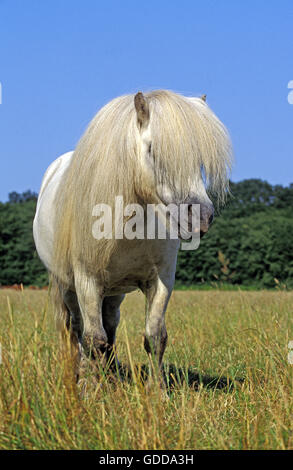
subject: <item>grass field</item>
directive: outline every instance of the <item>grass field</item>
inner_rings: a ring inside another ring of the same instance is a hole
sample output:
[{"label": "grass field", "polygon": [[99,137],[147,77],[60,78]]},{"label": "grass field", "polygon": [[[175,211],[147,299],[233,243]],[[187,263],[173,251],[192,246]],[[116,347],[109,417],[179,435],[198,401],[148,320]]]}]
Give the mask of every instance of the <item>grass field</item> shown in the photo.
[{"label": "grass field", "polygon": [[[288,364],[288,342],[293,339],[293,292],[267,292],[175,291],[170,301],[167,314],[169,341],[164,359],[169,385],[169,398],[164,397],[156,385],[148,393],[139,378],[116,383],[101,376],[99,387],[89,386],[86,396],[80,397],[65,352],[60,346],[48,301],[48,292],[28,290],[21,292],[0,290],[0,342],[2,346],[2,363],[0,367],[0,449],[240,449],[293,449],[293,365]],[[123,305],[117,341],[120,361],[132,370],[148,361],[141,342],[144,329],[144,298],[138,293],[128,295]]]}]

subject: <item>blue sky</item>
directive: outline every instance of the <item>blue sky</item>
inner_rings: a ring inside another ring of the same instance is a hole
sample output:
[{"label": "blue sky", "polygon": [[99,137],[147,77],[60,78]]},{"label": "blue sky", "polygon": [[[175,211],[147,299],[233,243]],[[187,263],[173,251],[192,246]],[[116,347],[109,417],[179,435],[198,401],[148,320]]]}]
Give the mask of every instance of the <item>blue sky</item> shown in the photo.
[{"label": "blue sky", "polygon": [[2,85],[2,102],[0,109],[0,200],[5,201],[10,191],[38,190],[45,168],[59,155],[74,148],[88,123],[100,107],[114,97],[126,93],[157,88],[171,89],[189,95],[207,94],[209,104],[228,128],[232,138],[236,160],[231,179],[237,181],[246,178],[262,178],[274,184],[288,184],[293,182],[293,106],[288,103],[288,82],[293,79],[293,0],[207,0],[153,1],[35,0],[0,0],[0,81]]}]

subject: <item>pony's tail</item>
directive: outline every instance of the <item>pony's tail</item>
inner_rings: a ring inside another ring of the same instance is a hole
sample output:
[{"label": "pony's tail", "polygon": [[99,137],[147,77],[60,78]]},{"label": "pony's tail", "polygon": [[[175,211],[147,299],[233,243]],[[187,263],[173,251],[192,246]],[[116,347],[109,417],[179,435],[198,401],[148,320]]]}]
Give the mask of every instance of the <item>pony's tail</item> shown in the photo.
[{"label": "pony's tail", "polygon": [[53,309],[57,330],[61,332],[61,333],[65,333],[69,329],[70,321],[70,314],[66,305],[64,301],[64,293],[65,289],[62,283],[54,274],[50,274],[50,292],[51,300],[53,305]]}]

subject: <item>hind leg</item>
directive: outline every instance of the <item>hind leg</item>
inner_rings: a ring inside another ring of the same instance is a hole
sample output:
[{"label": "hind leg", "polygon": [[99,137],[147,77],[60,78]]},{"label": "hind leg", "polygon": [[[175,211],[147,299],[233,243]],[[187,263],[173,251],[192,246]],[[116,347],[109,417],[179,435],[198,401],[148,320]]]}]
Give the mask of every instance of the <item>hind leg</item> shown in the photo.
[{"label": "hind leg", "polygon": [[107,350],[107,362],[110,367],[114,369],[119,365],[117,357],[115,355],[115,348],[116,330],[119,323],[120,317],[120,306],[125,296],[126,295],[118,295],[114,296],[105,297],[103,301],[102,310],[102,316],[103,326],[106,332],[108,339],[108,344],[109,346]]},{"label": "hind leg", "polygon": [[70,334],[71,345],[72,349],[72,353],[74,364],[74,370],[76,377],[77,382],[79,378],[79,371],[81,355],[80,350],[80,343],[82,332],[82,320],[78,302],[77,297],[75,292],[71,290],[67,290],[64,295],[64,302],[66,306],[68,311],[67,316],[66,326]]}]

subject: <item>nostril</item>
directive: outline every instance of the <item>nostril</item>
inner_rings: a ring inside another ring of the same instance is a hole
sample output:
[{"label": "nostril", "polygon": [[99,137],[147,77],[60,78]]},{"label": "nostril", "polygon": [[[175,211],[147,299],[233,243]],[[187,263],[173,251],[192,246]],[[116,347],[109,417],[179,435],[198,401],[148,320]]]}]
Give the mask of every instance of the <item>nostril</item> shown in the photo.
[{"label": "nostril", "polygon": [[213,221],[213,217],[214,219],[213,214],[211,214],[211,216],[209,218],[208,222],[209,226]]}]

